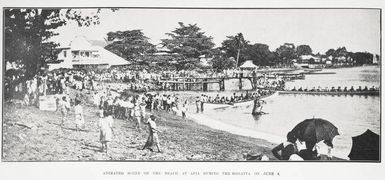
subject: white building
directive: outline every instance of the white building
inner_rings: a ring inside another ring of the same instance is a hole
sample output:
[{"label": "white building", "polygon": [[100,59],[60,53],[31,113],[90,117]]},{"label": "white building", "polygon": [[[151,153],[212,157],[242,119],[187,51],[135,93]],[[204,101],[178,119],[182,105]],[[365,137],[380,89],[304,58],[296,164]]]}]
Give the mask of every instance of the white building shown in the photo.
[{"label": "white building", "polygon": [[379,56],[377,54],[373,54],[372,64],[373,63],[374,64],[378,64],[379,62]]},{"label": "white building", "polygon": [[321,58],[317,56],[309,55],[301,55],[299,58],[302,64],[303,63],[309,63],[313,60],[314,63],[319,63],[321,62]]},{"label": "white building", "polygon": [[59,48],[60,52],[58,55],[57,62],[59,63],[48,63],[49,70],[61,68],[107,68],[113,66],[126,65],[130,63],[126,60],[107,50],[102,47],[92,45],[91,43],[87,41],[85,37],[80,36],[76,36],[69,44],[68,46]]}]

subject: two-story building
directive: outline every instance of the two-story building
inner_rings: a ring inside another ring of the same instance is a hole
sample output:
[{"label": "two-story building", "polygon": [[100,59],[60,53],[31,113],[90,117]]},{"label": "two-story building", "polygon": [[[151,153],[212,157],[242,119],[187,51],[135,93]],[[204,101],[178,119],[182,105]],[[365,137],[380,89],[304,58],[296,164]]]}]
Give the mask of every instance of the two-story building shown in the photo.
[{"label": "two-story building", "polygon": [[121,57],[99,46],[95,46],[90,43],[85,37],[81,36],[76,36],[69,44],[68,46],[57,48],[60,52],[58,55],[57,61],[49,63],[48,62],[48,66],[50,70],[61,68],[108,68],[112,66],[116,66],[127,65],[130,63]]}]

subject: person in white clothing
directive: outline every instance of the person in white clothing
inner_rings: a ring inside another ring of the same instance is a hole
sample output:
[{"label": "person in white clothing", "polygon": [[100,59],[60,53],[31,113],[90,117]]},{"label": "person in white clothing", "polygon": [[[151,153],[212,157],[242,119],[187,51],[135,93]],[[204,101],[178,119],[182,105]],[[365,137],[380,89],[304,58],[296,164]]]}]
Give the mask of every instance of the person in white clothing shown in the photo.
[{"label": "person in white clothing", "polygon": [[108,142],[112,141],[113,131],[113,127],[112,129],[113,123],[112,112],[110,111],[104,111],[104,112],[100,114],[99,126],[100,130],[100,141],[102,145],[101,150],[103,152],[105,151],[107,154],[108,146]]},{"label": "person in white clothing", "polygon": [[63,126],[64,124],[64,122],[66,118],[66,116],[71,107],[69,101],[68,101],[66,96],[64,96],[63,95],[62,100],[59,101],[59,108],[62,116],[60,126]]},{"label": "person in white clothing", "polygon": [[157,127],[155,121],[156,119],[154,115],[151,115],[147,122],[149,129],[149,135],[146,143],[142,149],[142,150],[146,149],[150,149],[152,151],[151,147],[155,144],[157,148],[158,152],[161,152],[160,144],[159,141],[158,132],[161,133],[161,132]]},{"label": "person in white clothing", "polygon": [[136,127],[140,133],[140,127],[142,115],[142,111],[139,104],[136,103],[134,109],[133,108],[134,114],[134,120],[135,118],[137,122]]},{"label": "person in white clothing", "polygon": [[75,109],[74,107],[75,113],[75,123],[77,132],[79,130],[80,130],[81,127],[84,127],[84,120],[83,107],[81,106],[81,102],[80,100],[76,100],[75,103]]},{"label": "person in white clothing", "polygon": [[182,118],[185,119],[186,118],[186,114],[187,110],[186,104],[182,104],[184,105],[181,107]]}]

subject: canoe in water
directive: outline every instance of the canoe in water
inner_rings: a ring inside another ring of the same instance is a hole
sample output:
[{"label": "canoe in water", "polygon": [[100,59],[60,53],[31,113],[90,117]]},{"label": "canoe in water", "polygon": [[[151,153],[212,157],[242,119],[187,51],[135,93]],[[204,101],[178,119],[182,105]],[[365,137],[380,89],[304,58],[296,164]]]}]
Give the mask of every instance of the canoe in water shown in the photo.
[{"label": "canoe in water", "polygon": [[[239,106],[251,104],[253,103],[254,99],[249,99],[245,100],[239,101],[232,103],[219,103],[211,102],[213,103],[207,102],[204,104],[212,107],[231,106]],[[260,99],[264,99],[273,95],[277,93],[275,92],[272,93],[267,95],[265,95],[260,97]]]},{"label": "canoe in water", "polygon": [[301,94],[318,95],[366,95],[375,96],[379,96],[380,92],[381,91],[377,90],[372,91],[368,90],[368,91],[332,91],[280,91],[277,93],[282,94]]}]

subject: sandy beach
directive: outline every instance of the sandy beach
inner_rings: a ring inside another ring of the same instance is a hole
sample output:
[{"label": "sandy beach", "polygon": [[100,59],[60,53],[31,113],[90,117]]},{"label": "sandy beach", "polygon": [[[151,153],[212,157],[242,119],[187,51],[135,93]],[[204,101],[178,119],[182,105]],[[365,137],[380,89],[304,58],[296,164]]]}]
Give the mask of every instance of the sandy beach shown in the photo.
[{"label": "sandy beach", "polygon": [[[187,120],[183,120],[179,115],[175,115],[161,111],[157,112],[153,112],[158,118],[157,124],[162,133],[159,134],[160,142],[163,149],[163,153],[158,153],[147,150],[141,150],[146,141],[148,133],[147,126],[142,123],[141,132],[136,131],[134,121],[128,121],[115,119],[113,127],[114,129],[114,137],[107,154],[100,151],[99,132],[97,125],[99,119],[97,116],[97,108],[88,104],[84,105],[85,121],[86,121],[84,130],[75,132],[74,115],[71,111],[62,129],[59,125],[61,117],[59,112],[41,111],[38,108],[30,106],[24,106],[15,102],[6,102],[4,106],[3,133],[3,161],[101,161],[105,160],[122,161],[140,160],[163,161],[243,161],[243,153],[262,154],[267,156],[271,159],[275,159],[270,151],[276,144],[262,139],[250,137],[250,132],[244,132],[243,136],[237,135],[225,126],[214,121],[208,123],[197,122],[197,120],[204,121],[204,116],[191,114]],[[254,134],[256,137],[260,134]]]}]

